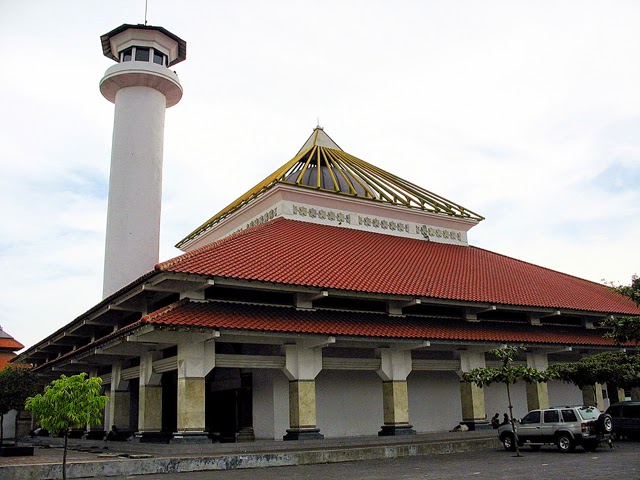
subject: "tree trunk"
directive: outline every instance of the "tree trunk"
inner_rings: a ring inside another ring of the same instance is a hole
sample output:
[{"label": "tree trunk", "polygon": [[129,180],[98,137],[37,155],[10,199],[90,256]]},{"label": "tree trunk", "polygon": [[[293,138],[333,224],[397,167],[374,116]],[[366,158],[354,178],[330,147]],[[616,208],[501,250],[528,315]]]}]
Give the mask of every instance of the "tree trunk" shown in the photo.
[{"label": "tree trunk", "polygon": [[508,400],[509,404],[508,406],[511,425],[514,438],[515,445],[516,457],[521,457],[519,449],[519,441],[517,433],[517,430],[513,416],[513,408],[510,394],[510,390],[509,383],[506,383]]},{"label": "tree trunk", "polygon": [[68,430],[65,430],[64,435],[64,442],[63,457],[62,472],[62,476],[63,480],[66,480],[66,466],[67,452],[68,434]]}]

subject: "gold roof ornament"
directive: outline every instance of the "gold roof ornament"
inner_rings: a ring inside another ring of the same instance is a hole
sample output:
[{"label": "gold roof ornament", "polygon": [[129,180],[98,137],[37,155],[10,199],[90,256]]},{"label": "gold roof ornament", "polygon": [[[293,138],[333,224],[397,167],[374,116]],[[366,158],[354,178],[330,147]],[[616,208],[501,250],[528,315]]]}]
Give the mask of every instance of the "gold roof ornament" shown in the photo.
[{"label": "gold roof ornament", "polygon": [[478,221],[485,220],[482,216],[464,207],[366,162],[345,152],[318,125],[295,157],[204,223],[177,244],[178,249],[278,184],[286,185],[371,201],[415,209],[431,213]]}]

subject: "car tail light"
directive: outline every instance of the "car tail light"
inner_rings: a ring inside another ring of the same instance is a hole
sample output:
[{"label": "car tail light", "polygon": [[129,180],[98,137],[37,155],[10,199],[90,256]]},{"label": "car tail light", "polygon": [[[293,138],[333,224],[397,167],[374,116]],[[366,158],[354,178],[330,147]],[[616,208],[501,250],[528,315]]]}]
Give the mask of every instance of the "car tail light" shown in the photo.
[{"label": "car tail light", "polygon": [[588,432],[588,424],[586,423],[581,423],[581,430],[583,434],[589,433]]}]

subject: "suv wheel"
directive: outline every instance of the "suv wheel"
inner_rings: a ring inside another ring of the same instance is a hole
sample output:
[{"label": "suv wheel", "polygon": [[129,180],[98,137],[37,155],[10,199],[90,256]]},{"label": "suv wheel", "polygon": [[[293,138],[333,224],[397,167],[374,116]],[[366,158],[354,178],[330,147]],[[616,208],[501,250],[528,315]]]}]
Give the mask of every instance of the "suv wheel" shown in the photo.
[{"label": "suv wheel", "polygon": [[612,417],[608,414],[602,414],[598,417],[597,424],[600,432],[607,434],[611,433],[613,430],[613,426]]},{"label": "suv wheel", "polygon": [[514,437],[512,433],[507,433],[503,436],[502,440],[505,450],[510,451],[515,451],[516,447],[515,445],[515,441]]},{"label": "suv wheel", "polygon": [[562,452],[572,452],[575,448],[575,444],[573,440],[569,434],[565,433],[562,433],[557,437],[556,442],[558,449]]}]

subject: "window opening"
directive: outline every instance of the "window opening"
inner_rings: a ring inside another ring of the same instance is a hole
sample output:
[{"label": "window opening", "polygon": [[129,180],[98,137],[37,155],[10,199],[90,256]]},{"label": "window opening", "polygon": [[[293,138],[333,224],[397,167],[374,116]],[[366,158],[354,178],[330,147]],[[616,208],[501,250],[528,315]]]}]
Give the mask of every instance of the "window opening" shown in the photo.
[{"label": "window opening", "polygon": [[149,61],[149,57],[150,51],[149,53],[149,48],[137,47],[136,46],[135,60],[138,61],[144,61],[148,62]]}]

